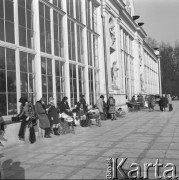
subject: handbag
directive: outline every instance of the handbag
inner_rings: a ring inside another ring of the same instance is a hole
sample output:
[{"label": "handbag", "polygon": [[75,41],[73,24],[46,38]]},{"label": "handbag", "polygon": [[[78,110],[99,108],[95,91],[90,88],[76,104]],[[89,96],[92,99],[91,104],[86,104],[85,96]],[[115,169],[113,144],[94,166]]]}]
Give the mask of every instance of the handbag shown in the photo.
[{"label": "handbag", "polygon": [[14,122],[19,122],[20,120],[19,116],[17,116],[13,117],[15,116],[11,117],[11,121]]}]

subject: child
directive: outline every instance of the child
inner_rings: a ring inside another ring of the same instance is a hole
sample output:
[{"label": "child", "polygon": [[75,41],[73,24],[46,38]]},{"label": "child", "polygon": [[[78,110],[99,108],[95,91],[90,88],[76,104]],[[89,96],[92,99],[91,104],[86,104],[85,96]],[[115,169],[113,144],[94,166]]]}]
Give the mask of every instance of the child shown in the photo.
[{"label": "child", "polygon": [[[1,139],[2,141],[6,141],[8,140],[3,137],[5,132],[4,127],[4,120],[0,111],[0,141]],[[1,142],[1,141],[0,142],[0,146],[4,147],[4,146]]]}]

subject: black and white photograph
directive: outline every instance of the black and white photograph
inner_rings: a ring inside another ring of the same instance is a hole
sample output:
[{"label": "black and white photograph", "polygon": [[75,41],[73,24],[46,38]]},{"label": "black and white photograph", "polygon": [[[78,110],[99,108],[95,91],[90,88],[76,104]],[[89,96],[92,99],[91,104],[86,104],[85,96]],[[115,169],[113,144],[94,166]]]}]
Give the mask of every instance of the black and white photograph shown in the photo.
[{"label": "black and white photograph", "polygon": [[179,179],[179,0],[0,0],[0,179],[148,179]]}]

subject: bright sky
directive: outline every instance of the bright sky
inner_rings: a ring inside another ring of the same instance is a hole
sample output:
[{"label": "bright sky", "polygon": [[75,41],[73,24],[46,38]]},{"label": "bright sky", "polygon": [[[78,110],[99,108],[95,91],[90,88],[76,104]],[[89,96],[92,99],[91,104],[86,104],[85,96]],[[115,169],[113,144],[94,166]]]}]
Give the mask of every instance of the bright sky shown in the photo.
[{"label": "bright sky", "polygon": [[135,15],[139,15],[141,17],[136,21],[138,22],[142,22],[146,23],[143,26],[143,27],[149,37],[155,38],[159,43],[162,41],[167,43],[168,41],[172,46],[173,44],[174,46],[176,38],[179,42],[179,0],[132,0],[134,1]]}]

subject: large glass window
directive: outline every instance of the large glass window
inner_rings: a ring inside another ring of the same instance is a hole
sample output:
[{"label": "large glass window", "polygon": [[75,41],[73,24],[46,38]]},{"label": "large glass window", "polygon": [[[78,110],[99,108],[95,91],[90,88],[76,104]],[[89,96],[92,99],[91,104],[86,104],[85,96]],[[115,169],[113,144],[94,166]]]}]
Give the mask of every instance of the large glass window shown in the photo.
[{"label": "large glass window", "polygon": [[88,69],[88,73],[89,79],[88,78],[89,82],[89,101],[91,105],[94,105],[94,83],[93,79],[94,75],[93,73],[93,69]]},{"label": "large glass window", "polygon": [[42,52],[51,53],[51,35],[50,18],[50,8],[47,6],[41,3],[39,3],[39,9],[40,17],[39,15],[40,21],[39,19],[40,23],[40,42],[41,50]]},{"label": "large glass window", "polygon": [[75,31],[74,24],[75,26],[74,22],[73,22],[69,20],[68,21],[68,43],[69,57],[70,60],[74,60],[75,61],[76,60],[75,55],[76,55],[75,50]]},{"label": "large glass window", "polygon": [[76,69],[76,65],[72,64],[69,65],[70,73],[70,88],[71,98],[70,96],[71,100],[71,106],[73,107],[75,102],[77,102],[77,80]]},{"label": "large glass window", "polygon": [[21,92],[21,96],[28,97],[28,99],[32,102],[34,102],[35,98],[34,100],[35,95],[34,90],[35,90],[34,85],[35,74],[34,65],[34,55],[23,52],[20,52],[20,70]]},{"label": "large glass window", "polygon": [[32,2],[32,0],[18,0],[18,9],[19,27],[19,45],[22,46],[30,48],[33,48],[33,28],[32,24],[33,18],[33,13],[31,8]]},{"label": "large glass window", "polygon": [[63,35],[62,28],[62,15],[61,15],[54,11],[54,15],[53,13],[54,19],[54,48],[55,52],[54,52],[56,56],[64,57],[62,56],[64,56],[63,52],[64,54],[62,35]]},{"label": "large glass window", "polygon": [[14,5],[12,0],[0,0],[0,40],[8,42],[13,43],[15,42],[14,35],[14,7],[13,7]]},{"label": "large glass window", "polygon": [[0,47],[0,111],[2,114],[3,115],[12,115],[17,113],[17,109],[16,84],[16,75],[15,56],[15,51],[11,49]]},{"label": "large glass window", "polygon": [[42,57],[41,60],[41,66],[42,82],[42,90],[43,98],[44,96],[47,100],[48,102],[49,97],[53,97],[53,85],[52,70],[52,61],[51,59]]},{"label": "large glass window", "polygon": [[59,101],[63,100],[62,99],[65,95],[65,83],[64,85],[65,81],[65,76],[64,67],[64,63],[57,60],[55,62],[55,68],[56,84],[56,90],[57,100]]}]

